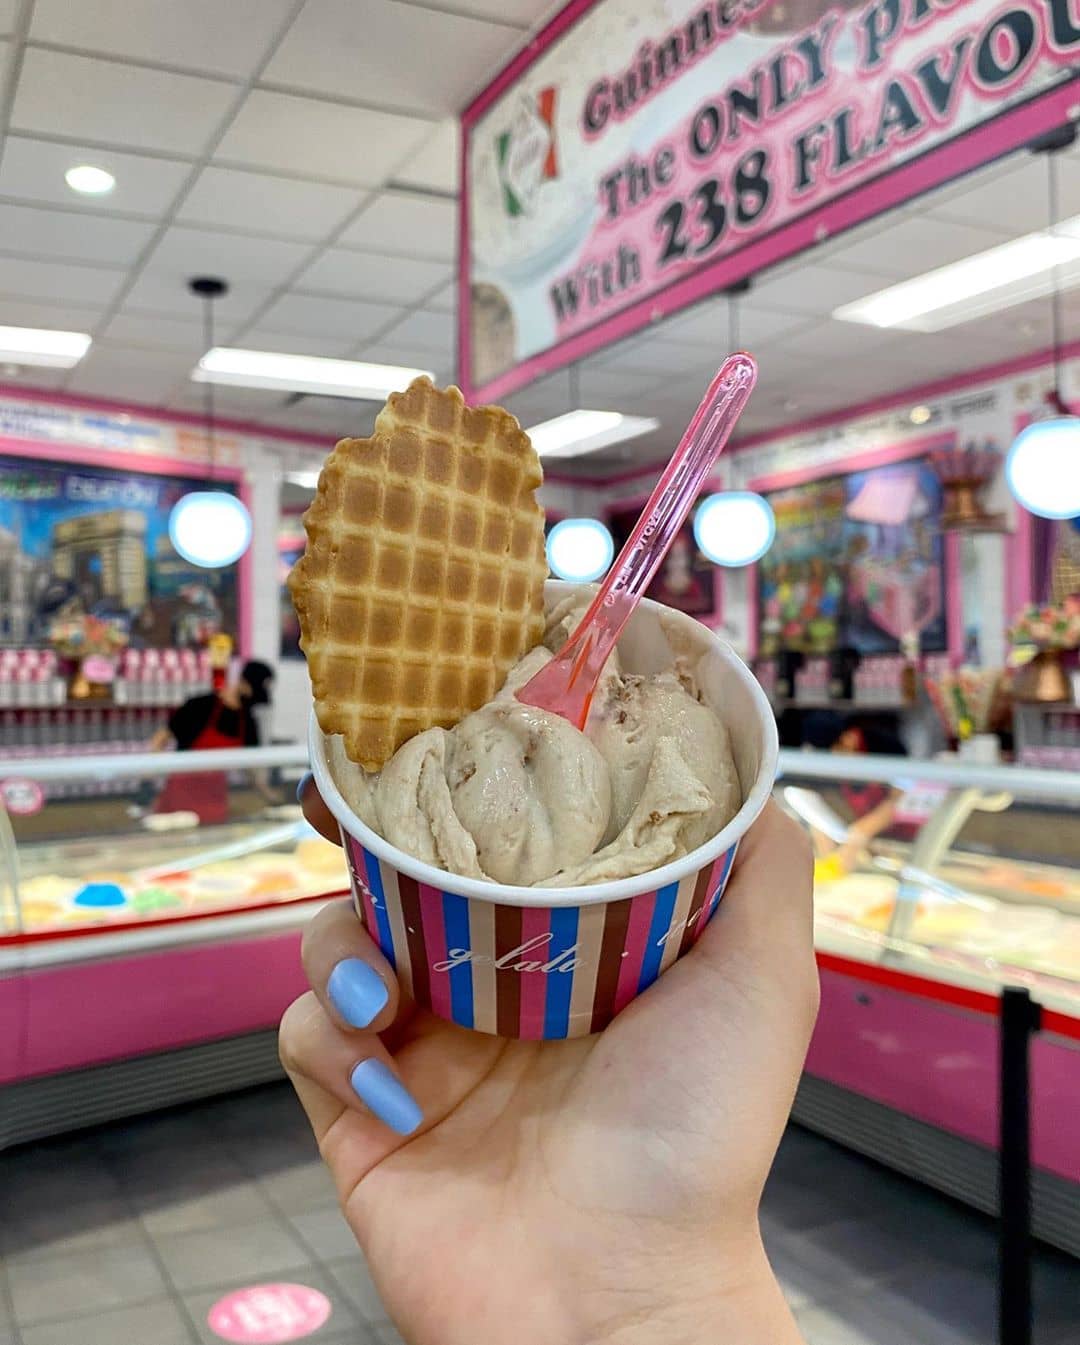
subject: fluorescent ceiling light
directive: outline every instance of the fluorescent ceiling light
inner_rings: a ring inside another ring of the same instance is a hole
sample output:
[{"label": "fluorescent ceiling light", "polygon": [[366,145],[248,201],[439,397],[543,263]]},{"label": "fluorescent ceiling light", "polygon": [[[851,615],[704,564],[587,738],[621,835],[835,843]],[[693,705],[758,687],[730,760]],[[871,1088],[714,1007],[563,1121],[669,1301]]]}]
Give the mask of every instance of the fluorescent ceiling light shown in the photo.
[{"label": "fluorescent ceiling light", "polygon": [[310,470],[293,470],[285,473],[286,480],[292,484],[309,489],[313,489],[317,487],[320,475],[320,471],[316,469]]},{"label": "fluorescent ceiling light", "polygon": [[194,381],[253,388],[277,389],[367,400],[382,400],[393,392],[405,390],[416,376],[433,376],[425,370],[320,357],[215,346],[202,357],[191,376]]},{"label": "fluorescent ceiling light", "polygon": [[526,430],[540,457],[571,457],[597,451],[615,443],[641,436],[658,428],[661,422],[652,418],[628,416],[615,412],[579,409],[539,424]]},{"label": "fluorescent ceiling light", "polygon": [[56,330],[0,326],[0,360],[21,364],[61,368],[70,368],[79,362],[91,345],[91,336],[81,333]]},{"label": "fluorescent ceiling light", "polygon": [[106,195],[115,188],[116,178],[106,170],[90,165],[80,165],[70,168],[65,174],[65,181],[71,189],[81,194],[94,195]]},{"label": "fluorescent ceiling light", "polygon": [[1057,282],[1063,289],[1080,284],[1080,215],[1051,230],[1037,231],[882,290],[833,310],[833,318],[885,328],[899,328],[924,332],[935,332],[1051,293],[1055,283],[1054,269],[1059,268]]}]

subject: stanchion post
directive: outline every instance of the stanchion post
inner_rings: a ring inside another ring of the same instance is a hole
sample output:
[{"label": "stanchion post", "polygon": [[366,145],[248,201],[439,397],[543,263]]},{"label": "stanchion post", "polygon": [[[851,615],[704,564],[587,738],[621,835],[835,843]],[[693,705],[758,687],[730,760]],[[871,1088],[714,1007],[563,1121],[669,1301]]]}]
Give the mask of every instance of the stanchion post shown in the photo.
[{"label": "stanchion post", "polygon": [[1033,1320],[1032,1281],[1030,1109],[1030,1037],[1040,1027],[1041,1009],[1025,988],[1008,986],[1003,989],[1001,1005],[999,1079],[999,1345],[1031,1345]]}]

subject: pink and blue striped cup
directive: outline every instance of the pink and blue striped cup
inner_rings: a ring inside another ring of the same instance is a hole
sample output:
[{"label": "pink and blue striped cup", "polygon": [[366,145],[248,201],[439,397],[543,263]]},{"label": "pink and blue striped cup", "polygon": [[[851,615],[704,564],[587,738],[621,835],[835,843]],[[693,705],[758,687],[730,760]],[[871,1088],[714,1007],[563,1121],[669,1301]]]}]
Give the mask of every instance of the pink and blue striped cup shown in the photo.
[{"label": "pink and blue striped cup", "polygon": [[[335,785],[327,765],[324,738],[313,716],[310,743],[312,768],[320,791],[340,825],[358,914],[368,931],[393,966],[406,994],[439,1016],[469,1028],[506,1037],[537,1039],[578,1037],[598,1031],[693,946],[720,903],[739,842],[769,798],[776,767],[777,735],[771,708],[757,681],[726,643],[684,614],[644,601],[635,613],[619,645],[626,667],[645,672],[663,665],[664,628],[681,651],[705,656],[699,670],[704,696],[728,726],[745,802],[719,835],[684,857],[650,873],[613,882],[566,889],[507,886],[448,874],[397,850],[355,817]],[[549,580],[545,594],[549,606],[574,590],[573,586]]]}]

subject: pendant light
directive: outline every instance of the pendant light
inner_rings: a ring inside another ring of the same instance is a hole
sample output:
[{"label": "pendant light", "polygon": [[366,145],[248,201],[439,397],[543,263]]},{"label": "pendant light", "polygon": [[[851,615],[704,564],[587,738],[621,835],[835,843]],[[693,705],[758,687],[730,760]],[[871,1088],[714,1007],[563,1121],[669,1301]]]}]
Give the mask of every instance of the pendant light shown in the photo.
[{"label": "pendant light", "polygon": [[[710,562],[728,568],[745,567],[758,561],[770,548],[775,538],[776,526],[772,507],[765,498],[753,491],[718,491],[705,498],[695,510],[693,528],[696,545]],[[729,313],[729,353],[739,349],[738,305],[740,296],[750,289],[750,280],[746,279],[727,289]]]},{"label": "pendant light", "polygon": [[[1018,502],[1031,513],[1048,519],[1069,519],[1080,515],[1080,419],[1062,397],[1062,298],[1059,269],[1054,267],[1051,301],[1054,385],[1041,416],[1017,435],[1007,455],[1004,473],[1009,489]],[[1054,235],[1059,221],[1057,153],[1076,141],[1076,128],[1069,124],[1033,147],[1047,154],[1050,226],[1049,232]]]},{"label": "pendant light", "polygon": [[[168,528],[170,541],[180,556],[191,564],[201,568],[213,569],[233,564],[246,552],[252,540],[252,521],[249,511],[237,495],[225,490],[213,488],[216,471],[216,445],[213,383],[204,382],[204,419],[207,443],[210,489],[189,492],[181,497],[171,511]],[[213,303],[227,292],[227,282],[215,277],[197,277],[189,281],[189,289],[204,302],[204,340],[207,351],[214,349]]]}]

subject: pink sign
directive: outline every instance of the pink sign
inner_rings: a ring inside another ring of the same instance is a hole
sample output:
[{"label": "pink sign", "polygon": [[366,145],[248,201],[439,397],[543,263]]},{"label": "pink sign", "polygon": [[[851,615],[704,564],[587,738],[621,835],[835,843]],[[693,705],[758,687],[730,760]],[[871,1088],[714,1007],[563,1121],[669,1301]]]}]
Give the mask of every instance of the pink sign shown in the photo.
[{"label": "pink sign", "polygon": [[462,228],[460,232],[459,381],[467,396],[491,400],[631,332],[1025,143],[1068,120],[1077,97],[1071,80],[1080,47],[1078,0],[855,0],[781,5],[768,0],[572,0],[463,114]]},{"label": "pink sign", "polygon": [[332,1306],[325,1294],[307,1286],[288,1283],[272,1283],[247,1287],[230,1293],[212,1306],[207,1318],[210,1329],[222,1339],[247,1345],[278,1345],[308,1337],[320,1329],[331,1316]]}]

